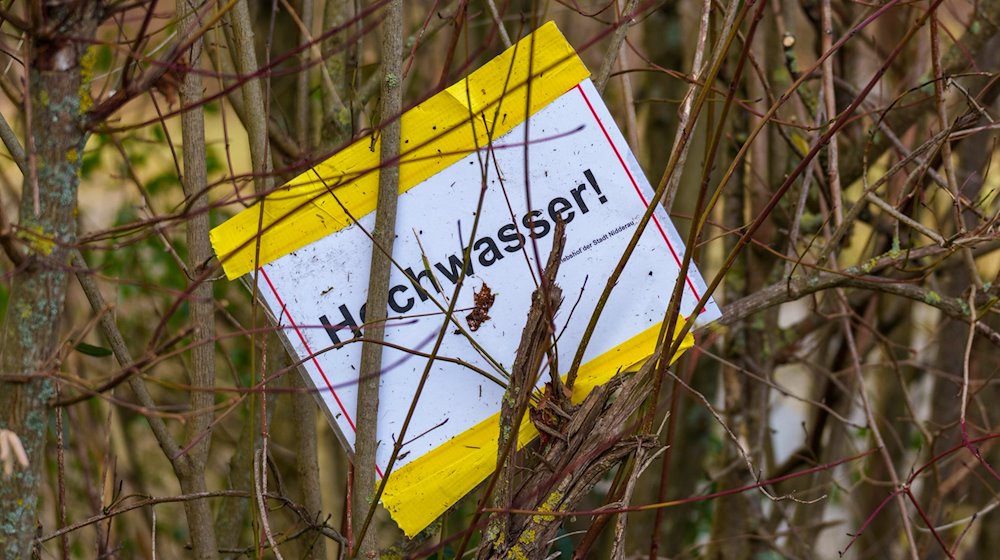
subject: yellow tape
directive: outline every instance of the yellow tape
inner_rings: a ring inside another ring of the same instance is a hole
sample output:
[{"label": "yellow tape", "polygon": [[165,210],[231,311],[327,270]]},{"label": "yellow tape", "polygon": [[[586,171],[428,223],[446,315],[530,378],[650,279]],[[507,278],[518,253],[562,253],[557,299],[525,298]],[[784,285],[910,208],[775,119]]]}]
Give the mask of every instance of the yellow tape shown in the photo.
[{"label": "yellow tape", "polygon": [[[425,528],[487,477],[495,470],[498,450],[499,417],[498,413],[390,474],[381,502],[407,536],[411,537]],[[654,350],[661,325],[655,325],[631,339],[582,365],[573,389],[572,401],[578,404],[597,386],[607,382],[620,370],[634,371]],[[519,432],[518,448],[522,447],[538,436],[538,431],[529,419],[524,419]],[[680,357],[695,342],[689,332],[672,361]],[[678,320],[675,336],[684,325]]]},{"label": "yellow tape", "polygon": [[[459,82],[406,112],[401,118],[400,194],[410,189],[511,129],[589,76],[589,72],[554,24],[549,22]],[[228,278],[234,279],[352,224],[376,208],[379,160],[379,145],[364,137],[309,171],[300,175],[258,203],[246,209],[211,231],[211,241]],[[255,260],[259,232],[259,260]],[[336,200],[329,191],[336,188]]]}]

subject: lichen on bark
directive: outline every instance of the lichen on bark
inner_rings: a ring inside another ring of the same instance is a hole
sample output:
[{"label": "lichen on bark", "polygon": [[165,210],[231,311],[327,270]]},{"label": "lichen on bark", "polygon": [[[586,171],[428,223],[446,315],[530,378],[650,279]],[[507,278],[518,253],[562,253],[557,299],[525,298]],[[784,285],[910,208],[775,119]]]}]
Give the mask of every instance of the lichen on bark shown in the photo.
[{"label": "lichen on bark", "polygon": [[80,70],[80,60],[86,50],[86,39],[93,36],[97,20],[97,3],[87,2],[70,7],[43,3],[41,9],[42,21],[65,21],[69,24],[30,38],[28,66],[30,142],[26,142],[31,163],[24,179],[17,229],[31,234],[24,244],[25,258],[12,277],[8,307],[0,336],[0,428],[12,431],[21,440],[28,458],[28,467],[18,465],[14,473],[0,484],[0,558],[26,558],[32,550],[50,406],[49,401],[55,393],[51,375],[59,370],[59,335],[69,271],[70,252],[76,241],[76,207],[81,159],[66,157],[69,153],[81,154],[87,137],[81,112],[80,93],[85,87]]}]

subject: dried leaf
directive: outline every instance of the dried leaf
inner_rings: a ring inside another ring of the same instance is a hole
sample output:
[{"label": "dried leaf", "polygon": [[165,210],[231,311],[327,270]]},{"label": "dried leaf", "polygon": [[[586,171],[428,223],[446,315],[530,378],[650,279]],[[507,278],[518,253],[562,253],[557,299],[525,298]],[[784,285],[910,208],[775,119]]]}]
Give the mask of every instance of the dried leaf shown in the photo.
[{"label": "dried leaf", "polygon": [[488,313],[494,303],[496,296],[487,284],[483,283],[479,291],[474,293],[474,309],[467,315],[466,320],[471,331],[477,331],[490,317]]}]

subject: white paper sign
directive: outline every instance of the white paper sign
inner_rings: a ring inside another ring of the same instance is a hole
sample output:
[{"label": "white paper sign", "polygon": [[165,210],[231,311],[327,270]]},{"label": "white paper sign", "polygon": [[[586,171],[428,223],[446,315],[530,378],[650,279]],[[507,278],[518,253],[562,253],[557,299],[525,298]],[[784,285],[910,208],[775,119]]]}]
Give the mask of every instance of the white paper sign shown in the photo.
[{"label": "white paper sign", "polygon": [[[386,340],[394,346],[428,354],[444,320],[441,311],[453,294],[482,195],[481,210],[466,278],[458,297],[456,317],[464,325],[476,291],[486,283],[496,296],[487,320],[472,335],[480,350],[450,324],[439,355],[455,358],[498,377],[511,368],[538,275],[538,262],[548,258],[556,218],[566,221],[567,243],[558,277],[566,301],[556,315],[559,364],[569,365],[599,296],[647,207],[653,191],[590,80],[586,80],[494,142],[493,149],[471,154],[400,196],[393,257],[401,268],[392,271]],[[363,320],[372,245],[368,235],[374,224],[374,212],[355,224],[263,266],[257,286],[314,383],[347,443],[353,448],[360,341],[329,349],[333,344],[352,340]],[[587,351],[586,360],[613,348],[663,320],[683,254],[683,244],[665,212],[658,207],[613,293]],[[458,363],[436,360],[405,438],[397,469],[499,411],[504,389],[481,374]],[[388,346],[383,353],[378,432],[377,469],[382,476],[428,358]],[[694,268],[685,276],[681,313],[687,317],[707,287]],[[720,316],[712,300],[696,320],[704,324]],[[439,284],[436,288],[424,264],[423,254]],[[526,155],[524,127],[531,126]]]}]

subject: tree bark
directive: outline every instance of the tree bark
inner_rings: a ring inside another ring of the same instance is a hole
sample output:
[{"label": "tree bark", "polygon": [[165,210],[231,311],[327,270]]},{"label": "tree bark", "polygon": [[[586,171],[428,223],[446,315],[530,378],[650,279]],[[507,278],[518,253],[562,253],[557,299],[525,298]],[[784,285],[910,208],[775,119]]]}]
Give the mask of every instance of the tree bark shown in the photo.
[{"label": "tree bark", "polygon": [[[362,345],[358,397],[353,498],[354,527],[358,530],[363,529],[369,509],[377,505],[370,502],[375,492],[375,469],[378,441],[377,430],[381,361],[391,265],[388,255],[392,255],[399,184],[400,119],[402,107],[401,75],[402,71],[403,6],[401,0],[395,0],[388,5],[386,20],[383,30],[382,63],[381,118],[386,124],[380,130],[380,153],[379,186],[375,228],[372,234],[373,242],[370,277],[368,286],[366,340]],[[370,526],[365,534],[359,535],[360,543],[355,544],[356,551],[364,558],[377,558],[378,554],[375,528]]]},{"label": "tree bark", "polygon": [[66,293],[71,251],[77,239],[76,210],[83,150],[87,138],[82,118],[90,103],[89,88],[83,77],[88,39],[94,36],[98,15],[96,2],[84,2],[66,6],[59,2],[42,2],[32,24],[35,28],[52,27],[52,32],[31,36],[28,51],[28,89],[25,100],[28,117],[28,168],[23,185],[17,234],[23,259],[15,272],[0,341],[0,429],[6,430],[5,437],[17,437],[25,449],[28,465],[18,463],[0,485],[0,558],[28,558],[35,530],[49,413],[49,401],[56,392],[50,375],[60,368],[59,336]]},{"label": "tree bark", "polygon": [[[203,87],[201,73],[190,72],[185,75],[180,88],[180,99],[184,111],[181,116],[183,151],[183,188],[191,215],[187,222],[188,270],[196,286],[192,288],[189,303],[190,319],[194,332],[189,379],[192,389],[190,399],[192,414],[185,439],[192,443],[185,457],[174,463],[180,485],[185,494],[207,492],[206,471],[214,415],[213,408],[215,396],[211,391],[215,383],[215,332],[212,282],[200,279],[213,254],[209,239],[210,226],[208,209],[205,125],[202,105]],[[210,504],[207,499],[184,501],[194,558],[203,559],[218,558],[218,550]],[[197,71],[201,63],[202,40],[195,40],[186,54],[188,67]],[[187,3],[182,2],[179,7],[184,29],[194,28],[196,15]]]}]

